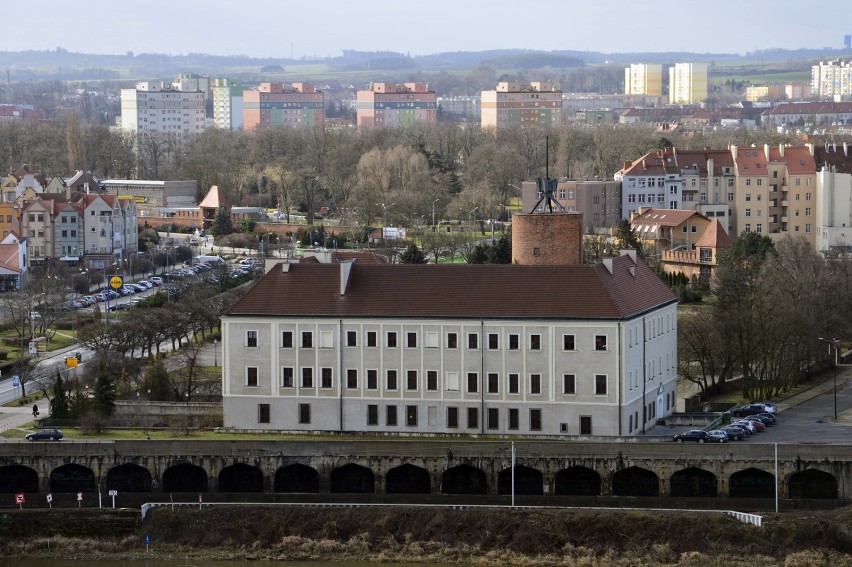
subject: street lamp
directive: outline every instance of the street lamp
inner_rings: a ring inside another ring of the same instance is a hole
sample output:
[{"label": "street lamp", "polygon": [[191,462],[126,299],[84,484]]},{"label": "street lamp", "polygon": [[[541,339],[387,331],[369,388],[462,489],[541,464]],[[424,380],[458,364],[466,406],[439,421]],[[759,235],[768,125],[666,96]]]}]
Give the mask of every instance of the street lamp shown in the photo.
[{"label": "street lamp", "polygon": [[469,214],[469,221],[471,224],[471,229],[474,233],[475,231],[475,218],[474,213],[478,210],[478,206],[472,209],[468,214]]},{"label": "street lamp", "polygon": [[440,201],[440,198],[437,198],[433,200],[432,207],[432,231],[435,232],[436,230],[435,207],[435,204]]},{"label": "street lamp", "polygon": [[834,338],[830,339],[821,337],[818,337],[819,343],[829,344],[829,352],[831,352],[832,346],[834,350],[833,373],[833,384],[834,406],[834,419],[837,420],[837,375],[838,351],[840,340]]},{"label": "street lamp", "polygon": [[383,208],[383,240],[385,239],[387,223],[387,210],[394,206],[396,204],[392,203],[386,206],[383,202],[378,204]]},{"label": "street lamp", "polygon": [[217,356],[217,348],[218,340],[214,338],[213,342],[214,348],[214,367],[218,367]]}]

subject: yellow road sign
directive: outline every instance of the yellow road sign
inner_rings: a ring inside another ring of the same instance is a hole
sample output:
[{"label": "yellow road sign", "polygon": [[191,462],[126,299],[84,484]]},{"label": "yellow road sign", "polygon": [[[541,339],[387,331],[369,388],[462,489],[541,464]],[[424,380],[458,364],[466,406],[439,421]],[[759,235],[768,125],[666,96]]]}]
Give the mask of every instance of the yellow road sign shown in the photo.
[{"label": "yellow road sign", "polygon": [[123,285],[123,278],[120,276],[112,276],[109,281],[110,286],[114,289],[118,289],[122,287]]}]

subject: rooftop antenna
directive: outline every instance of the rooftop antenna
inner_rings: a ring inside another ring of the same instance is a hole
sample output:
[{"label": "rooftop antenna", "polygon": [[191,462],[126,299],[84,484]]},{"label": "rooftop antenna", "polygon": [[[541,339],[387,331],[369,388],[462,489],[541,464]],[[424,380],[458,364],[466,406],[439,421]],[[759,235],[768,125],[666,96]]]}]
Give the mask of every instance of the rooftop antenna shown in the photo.
[{"label": "rooftop antenna", "polygon": [[553,214],[555,206],[557,212],[567,212],[565,208],[557,201],[554,195],[557,188],[558,180],[549,178],[549,136],[546,134],[546,173],[545,178],[537,178],[537,184],[538,192],[541,196],[534,205],[530,213],[534,213],[544,201],[544,210]]}]

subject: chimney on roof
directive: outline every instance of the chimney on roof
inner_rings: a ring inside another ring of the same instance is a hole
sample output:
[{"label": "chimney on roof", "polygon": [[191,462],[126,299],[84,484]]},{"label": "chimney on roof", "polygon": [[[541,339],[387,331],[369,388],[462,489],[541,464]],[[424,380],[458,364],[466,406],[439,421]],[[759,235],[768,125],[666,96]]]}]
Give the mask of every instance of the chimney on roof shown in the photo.
[{"label": "chimney on roof", "polygon": [[769,146],[769,144],[764,144],[764,149],[765,159],[767,162],[770,161]]},{"label": "chimney on roof", "polygon": [[815,153],[815,147],[813,143],[809,143],[805,145],[808,149],[811,157],[814,157]]},{"label": "chimney on roof", "polygon": [[625,255],[630,257],[634,265],[637,263],[637,251],[634,249],[627,249],[623,250],[620,250],[620,256],[625,256]]},{"label": "chimney on roof", "polygon": [[845,142],[843,144],[843,149],[844,155],[845,157],[849,157],[848,148],[848,144],[849,143]]},{"label": "chimney on roof", "polygon": [[352,268],[354,261],[350,260],[340,261],[340,296],[344,296],[346,291]]},{"label": "chimney on roof", "polygon": [[784,157],[785,145],[786,144],[783,143],[779,144],[779,149],[780,155],[782,158]]},{"label": "chimney on roof", "polygon": [[602,262],[604,266],[608,271],[611,275],[613,272],[613,259],[611,258],[604,258]]}]

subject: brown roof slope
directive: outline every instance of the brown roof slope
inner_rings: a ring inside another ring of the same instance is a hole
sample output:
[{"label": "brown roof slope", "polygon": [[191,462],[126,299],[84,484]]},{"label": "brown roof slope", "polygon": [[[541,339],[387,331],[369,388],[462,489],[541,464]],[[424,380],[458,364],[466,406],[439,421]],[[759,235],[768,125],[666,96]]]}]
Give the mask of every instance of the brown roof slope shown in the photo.
[{"label": "brown roof slope", "polygon": [[710,224],[696,243],[696,247],[723,248],[727,248],[731,246],[731,240],[718,219],[712,219]]},{"label": "brown roof slope", "polygon": [[627,255],[613,260],[613,274],[603,266],[433,265],[353,265],[345,296],[340,295],[340,264],[293,264],[285,274],[279,265],[264,276],[253,289],[230,310],[228,315],[384,317],[496,318],[528,318],[613,319],[628,318],[658,306],[676,301],[676,297],[643,262],[635,266],[635,276],[629,269],[635,265]]}]

